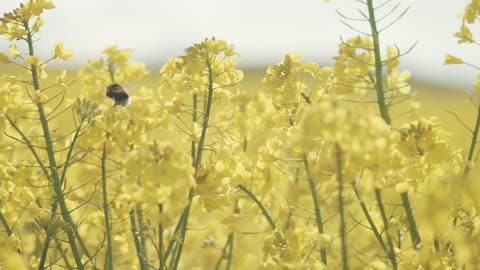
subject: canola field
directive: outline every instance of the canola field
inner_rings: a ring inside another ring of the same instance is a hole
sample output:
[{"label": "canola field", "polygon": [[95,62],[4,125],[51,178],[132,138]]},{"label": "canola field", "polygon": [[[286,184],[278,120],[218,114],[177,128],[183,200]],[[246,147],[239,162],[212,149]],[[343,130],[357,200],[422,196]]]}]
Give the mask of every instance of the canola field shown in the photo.
[{"label": "canola field", "polygon": [[[220,38],[206,38],[187,48],[182,55],[174,56],[158,70],[148,70],[145,65],[132,59],[132,50],[111,45],[76,70],[48,69],[47,63],[70,60],[74,52],[61,41],[56,43],[51,55],[37,55],[35,49],[45,45],[34,38],[45,23],[40,15],[55,11],[55,4],[47,0],[29,0],[0,19],[0,35],[10,41],[8,48],[0,48],[0,230],[0,269],[140,269],[227,269],[314,269],[411,270],[480,269],[480,217],[476,209],[480,208],[477,162],[480,123],[479,84],[472,78],[472,89],[448,89],[438,85],[413,82],[411,73],[401,69],[402,50],[381,42],[375,16],[390,15],[379,1],[365,0],[363,14],[371,26],[369,35],[353,36],[338,44],[338,53],[331,66],[305,61],[296,53],[279,56],[279,61],[262,69],[242,70],[237,67],[239,55],[234,45]],[[458,32],[451,35],[461,43],[476,43],[470,28],[480,16],[480,2],[473,0],[466,5]],[[444,64],[473,65],[447,53]]]}]

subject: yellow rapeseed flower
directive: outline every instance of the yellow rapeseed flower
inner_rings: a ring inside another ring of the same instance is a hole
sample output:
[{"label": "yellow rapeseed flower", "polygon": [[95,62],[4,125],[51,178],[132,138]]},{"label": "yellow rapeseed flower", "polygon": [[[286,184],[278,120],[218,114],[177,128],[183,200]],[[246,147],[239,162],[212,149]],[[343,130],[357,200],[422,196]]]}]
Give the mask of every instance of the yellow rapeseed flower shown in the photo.
[{"label": "yellow rapeseed flower", "polygon": [[73,55],[73,51],[70,49],[66,49],[63,47],[63,43],[62,41],[58,41],[55,43],[55,47],[54,54],[52,57],[54,59],[60,58],[61,59],[66,60],[70,59]]},{"label": "yellow rapeseed flower", "polygon": [[445,65],[452,64],[462,64],[463,62],[463,60],[459,58],[449,54],[446,54],[443,64]]},{"label": "yellow rapeseed flower", "polygon": [[40,58],[37,56],[29,56],[24,60],[28,63],[35,66],[38,66],[40,62]]},{"label": "yellow rapeseed flower", "polygon": [[20,50],[19,52],[16,44],[13,44],[9,46],[9,50],[11,55],[13,58],[14,59],[21,56]]},{"label": "yellow rapeseed flower", "polygon": [[39,32],[41,26],[43,26],[44,22],[40,17],[37,17],[37,19],[34,24],[33,23],[32,30],[35,32]]},{"label": "yellow rapeseed flower", "polygon": [[468,27],[464,24],[462,24],[461,27],[460,31],[455,33],[454,36],[458,38],[458,43],[473,43],[474,41],[473,36],[471,32]]},{"label": "yellow rapeseed flower", "polygon": [[480,73],[477,74],[477,79],[473,85],[476,90],[476,91],[480,93]]}]

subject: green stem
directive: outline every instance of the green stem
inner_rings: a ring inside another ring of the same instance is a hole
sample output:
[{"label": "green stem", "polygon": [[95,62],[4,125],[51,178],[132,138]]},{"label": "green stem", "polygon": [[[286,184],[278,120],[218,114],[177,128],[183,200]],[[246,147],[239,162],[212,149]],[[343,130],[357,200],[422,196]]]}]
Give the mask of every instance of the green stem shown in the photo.
[{"label": "green stem", "polygon": [[105,142],[103,146],[101,166],[102,174],[103,204],[105,224],[106,230],[107,246],[106,263],[107,267],[105,268],[108,270],[113,270],[114,268],[113,251],[113,247],[110,216],[109,208],[107,190],[107,184],[106,161],[107,157],[106,155]]},{"label": "green stem", "polygon": [[203,148],[205,141],[208,128],[209,121],[212,104],[213,98],[213,90],[214,92],[213,83],[213,73],[210,61],[207,58],[208,78],[208,93],[204,116],[203,117],[202,130],[198,146],[195,162],[195,177],[197,176],[198,170],[201,164],[202,158]]},{"label": "green stem", "polygon": [[230,244],[229,247],[229,251],[227,257],[227,264],[225,270],[230,270],[233,259],[233,255],[234,239],[234,233],[232,232],[230,232],[229,237]]},{"label": "green stem", "polygon": [[171,260],[170,267],[169,265],[168,270],[173,270],[173,265],[175,262],[176,257],[174,256],[177,254],[179,246],[180,246],[178,242],[177,242],[172,251],[173,256],[174,255],[172,259]]},{"label": "green stem", "polygon": [[143,216],[142,205],[140,204],[139,203],[136,207],[136,212],[138,224],[138,229],[140,240],[142,251],[142,252],[146,257],[147,252],[145,239],[144,230],[144,221]]},{"label": "green stem", "polygon": [[0,221],[5,229],[6,232],[9,237],[13,234],[13,232],[9,225],[8,225],[7,221],[1,212],[0,210]]},{"label": "green stem", "polygon": [[[17,132],[22,138],[22,139],[28,147],[45,175],[48,175],[48,171],[32,144],[28,138],[19,128],[8,115],[5,115],[10,124]],[[70,159],[73,152],[73,148],[78,137],[81,127],[81,123],[79,128],[76,132],[72,141],[66,160],[63,170],[62,175],[60,182],[60,185],[63,186],[63,183],[66,176],[66,171],[69,165]],[[38,269],[44,269],[49,245],[52,238],[47,237],[44,244],[44,248],[40,257],[40,261]],[[52,213],[51,218],[53,219],[55,215],[56,211],[58,207],[58,203],[55,199],[52,204]],[[80,240],[78,232],[75,228],[75,232]],[[83,246],[83,242],[79,243]],[[86,251],[87,256],[90,257]],[[49,178],[51,182],[51,177],[49,177]],[[83,249],[86,250],[86,248]]]},{"label": "green stem", "polygon": [[409,229],[413,246],[416,249],[418,249],[421,242],[421,240],[416,223],[411,206],[409,201],[408,192],[403,192],[405,193],[401,193],[402,202],[405,209],[409,225]]},{"label": "green stem", "polygon": [[249,190],[244,186],[241,184],[237,186],[248,195],[257,205],[260,209],[267,220],[272,230],[275,230],[276,228],[275,222],[273,220],[271,216],[267,210],[263,205],[259,199]]},{"label": "green stem", "polygon": [[[223,260],[227,260],[225,269],[228,270],[230,269],[232,261],[233,261],[233,256],[234,236],[234,232],[233,230],[229,233],[227,241],[223,249],[222,248],[222,253],[218,261],[217,262],[215,269],[216,270],[220,269],[221,264]],[[234,204],[234,214],[239,214],[240,210],[238,206],[238,199],[237,199]],[[227,255],[227,251],[228,249],[228,253]]]},{"label": "green stem", "polygon": [[46,144],[48,159],[49,159],[51,176],[53,181],[53,187],[55,194],[56,199],[60,207],[62,218],[71,226],[71,230],[67,230],[67,234],[72,251],[78,268],[83,269],[83,265],[81,261],[81,257],[77,247],[75,239],[74,230],[75,225],[66,204],[64,195],[62,190],[58,173],[54,154],[53,145],[50,137],[50,133],[47,120],[46,120],[44,111],[43,106],[39,103],[38,108],[39,112],[45,140]]},{"label": "green stem", "polygon": [[378,230],[369,212],[367,207],[358,190],[358,189],[354,183],[352,183],[352,187],[357,198],[359,202],[363,212],[377,240],[384,251],[388,254],[388,250],[385,243]]},{"label": "green stem", "polygon": [[438,253],[440,252],[440,243],[438,237],[434,237],[433,243],[434,243],[435,252]]},{"label": "green stem", "polygon": [[[56,242],[57,249],[60,253],[62,258],[63,258],[65,264],[65,268],[68,269],[73,269],[73,268],[68,260],[67,255],[66,257],[66,252],[65,252],[61,249],[61,245],[59,241],[57,239]],[[95,269],[95,267],[92,268]]]},{"label": "green stem", "polygon": [[131,209],[130,214],[130,219],[132,235],[134,239],[134,242],[141,270],[147,270],[148,268],[146,264],[144,259],[144,255],[142,252],[141,244],[140,242],[138,229],[136,224],[135,215],[135,211]]},{"label": "green stem", "polygon": [[[222,253],[216,264],[215,268],[213,269],[218,270],[219,270],[221,265],[222,261],[226,259],[227,260],[227,264],[225,268],[226,269],[230,269],[231,259],[232,254],[233,238],[233,232],[230,232],[228,236],[227,242],[222,250]],[[227,256],[227,249],[229,254]]]},{"label": "green stem", "polygon": [[81,123],[80,123],[74,134],[71,144],[70,144],[66,159],[65,158],[65,163],[63,167],[62,174],[60,180],[62,187],[66,178],[66,174],[68,169],[70,165],[71,159],[76,142],[80,134],[82,127],[83,122]]},{"label": "green stem", "polygon": [[375,74],[376,78],[375,87],[377,95],[377,100],[380,113],[385,122],[390,125],[391,121],[385,99],[383,81],[383,66],[381,56],[380,48],[379,33],[377,28],[374,9],[373,4],[373,0],[367,0],[367,3],[369,15],[369,23],[370,25],[374,48],[375,66]]},{"label": "green stem", "polygon": [[[477,143],[477,139],[480,127],[480,106],[478,106],[477,111],[477,115],[475,127],[473,131],[472,138],[470,146],[467,160],[470,162],[472,161],[475,149]],[[469,173],[471,169],[470,170],[469,164],[465,167],[464,172],[464,177]]]},{"label": "green stem", "polygon": [[[310,190],[314,206],[316,220],[317,228],[319,234],[323,234],[324,232],[323,222],[322,218],[320,205],[317,194],[315,182],[310,178],[309,173],[309,165],[308,160],[306,154],[304,154],[303,157],[303,161],[307,176]],[[321,260],[324,265],[327,265],[327,256],[326,249],[322,248],[320,250]]]},{"label": "green stem", "polygon": [[[198,110],[197,94],[193,95],[193,104],[192,121],[194,125],[197,121],[197,108]],[[195,166],[195,161],[196,155],[195,157],[196,147],[196,141],[192,139],[191,146],[191,154],[193,166]],[[192,131],[194,131],[193,128],[192,126]],[[194,134],[193,135],[194,137]]]},{"label": "green stem", "polygon": [[[306,154],[304,154],[303,157],[303,161],[305,168],[309,184],[309,186],[314,205],[316,220],[318,232],[321,234],[325,233],[324,232],[320,206],[316,192],[316,189],[315,184],[311,178],[309,176],[309,167],[308,160]],[[322,263],[327,266],[327,255],[326,250],[322,248],[320,251]],[[299,93],[303,98],[307,104],[311,105],[312,103],[309,97],[303,93]],[[290,125],[293,126],[293,120],[289,118]],[[298,177],[295,178],[296,182],[298,181]]]},{"label": "green stem", "polygon": [[50,244],[51,239],[50,235],[47,234],[43,247],[42,252],[39,263],[38,270],[43,270],[45,267],[46,259],[49,247],[49,242]]},{"label": "green stem", "polygon": [[[5,231],[9,237],[13,234],[13,232],[9,225],[8,225],[7,221],[1,212],[0,210],[0,221],[5,229]],[[17,248],[17,252],[18,254],[22,254],[22,252],[20,248]]]},{"label": "green stem", "polygon": [[[52,183],[56,199],[58,201],[63,219],[71,226],[71,230],[67,230],[67,234],[73,255],[78,269],[83,270],[84,268],[79,251],[75,242],[75,236],[73,230],[75,225],[68,209],[66,205],[65,198],[61,186],[54,153],[55,153],[46,116],[44,109],[43,104],[39,103],[37,107],[45,141],[45,145],[49,162],[49,166]],[[32,35],[27,22],[24,22],[24,27],[27,31],[27,40],[30,56],[34,56]],[[37,68],[35,65],[31,65],[32,78],[35,91],[40,91]]]},{"label": "green stem", "polygon": [[389,224],[385,210],[384,205],[382,198],[381,191],[380,189],[376,188],[375,190],[375,194],[376,198],[380,211],[384,225],[386,238],[387,238],[387,242],[389,247],[389,252],[387,252],[387,253],[392,264],[393,270],[397,270],[398,268],[392,239],[389,232]]},{"label": "green stem", "polygon": [[[66,174],[71,162],[71,157],[78,138],[79,138],[83,123],[80,123],[80,124],[75,133],[68,151],[64,166],[63,167],[62,174],[60,180],[60,186],[64,186],[64,184],[66,180]],[[78,241],[79,241],[80,246],[87,257],[88,257],[90,262],[92,262],[92,258],[89,252],[78,231],[76,224],[73,224],[73,229]],[[52,219],[56,213],[57,207],[58,209],[58,205],[57,201],[54,201],[52,207]]]},{"label": "green stem", "polygon": [[347,249],[346,236],[346,225],[344,212],[343,193],[343,185],[342,162],[342,155],[341,150],[338,144],[336,146],[337,179],[338,183],[339,197],[338,201],[339,205],[340,221],[340,232],[341,242],[342,264],[342,270],[349,270],[348,263]]},{"label": "green stem", "polygon": [[[195,171],[195,180],[198,176],[198,173],[201,165],[202,159],[203,149],[206,139],[210,116],[213,99],[213,93],[214,89],[213,84],[213,72],[211,64],[208,55],[207,56],[206,64],[208,71],[208,92],[206,98],[206,104],[204,101],[204,110],[202,126],[202,131],[197,148],[196,156],[192,151],[192,158],[195,158],[193,162]],[[190,208],[193,198],[194,189],[192,186],[189,191],[188,200],[188,204],[184,211],[184,215],[182,215],[183,222],[181,224],[179,232],[179,238],[182,243],[180,243],[178,248],[173,257],[173,269],[177,268],[179,263],[180,257],[183,251],[183,243],[185,239],[188,219]],[[196,97],[194,100],[194,106],[197,102]],[[196,114],[194,120],[198,120]]]},{"label": "green stem", "polygon": [[170,240],[167,248],[163,257],[163,260],[160,265],[160,269],[162,270],[166,268],[167,263],[166,263],[169,257],[170,253],[172,253],[173,255],[174,246],[176,246],[179,233],[181,227],[184,222],[186,212],[184,208],[184,210],[177,224]]},{"label": "green stem", "polygon": [[[159,232],[158,241],[158,251],[159,263],[161,266],[164,265],[164,256],[163,258],[164,253],[164,249],[163,238],[164,230],[162,221],[160,221],[158,225],[158,234]],[[163,213],[163,204],[159,204],[159,212],[161,216]]]},{"label": "green stem", "polygon": [[172,269],[176,270],[178,267],[180,259],[182,254],[185,241],[187,227],[189,215],[194,193],[194,189],[192,186],[189,191],[188,200],[188,204],[184,211],[185,211],[185,218],[180,230],[180,241],[181,241],[178,246],[178,249],[176,253],[174,264]]},{"label": "green stem", "polygon": [[[68,151],[67,156],[65,160],[65,164],[63,167],[62,174],[60,180],[60,185],[63,186],[65,181],[66,181],[66,176],[67,170],[70,165],[71,159],[76,142],[79,136],[81,131],[82,124],[81,122],[75,133],[71,144]],[[86,246],[81,238],[77,227],[75,223],[73,229],[78,241],[79,241],[80,246],[85,254],[89,259],[90,262],[92,262],[92,258],[90,255]],[[58,206],[58,201],[54,200],[52,204],[51,217],[52,220],[56,214],[56,213]],[[49,244],[47,241],[44,245],[49,246]],[[48,242],[52,240],[51,237],[49,240],[47,237]]]}]

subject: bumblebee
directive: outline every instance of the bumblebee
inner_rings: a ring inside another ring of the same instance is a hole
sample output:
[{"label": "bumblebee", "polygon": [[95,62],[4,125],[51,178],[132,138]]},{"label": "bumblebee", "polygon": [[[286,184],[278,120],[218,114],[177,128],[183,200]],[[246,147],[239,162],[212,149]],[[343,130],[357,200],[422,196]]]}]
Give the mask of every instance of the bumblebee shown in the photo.
[{"label": "bumblebee", "polygon": [[127,92],[123,89],[123,87],[116,83],[107,86],[106,92],[106,96],[113,99],[115,102],[113,106],[120,106],[125,107],[130,105],[131,103],[131,99]]}]

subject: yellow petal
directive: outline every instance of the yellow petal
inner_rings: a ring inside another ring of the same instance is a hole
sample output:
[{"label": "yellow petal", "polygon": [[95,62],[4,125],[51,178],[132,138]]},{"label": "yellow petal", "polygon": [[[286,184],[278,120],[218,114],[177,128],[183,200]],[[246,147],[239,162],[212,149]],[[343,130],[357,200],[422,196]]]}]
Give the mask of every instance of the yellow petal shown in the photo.
[{"label": "yellow petal", "polygon": [[29,56],[24,60],[28,63],[35,66],[39,66],[38,65],[40,61],[40,58],[36,56]]},{"label": "yellow petal", "polygon": [[463,62],[463,60],[459,58],[449,54],[448,53],[445,57],[443,64],[445,65],[452,64],[462,64]]}]

